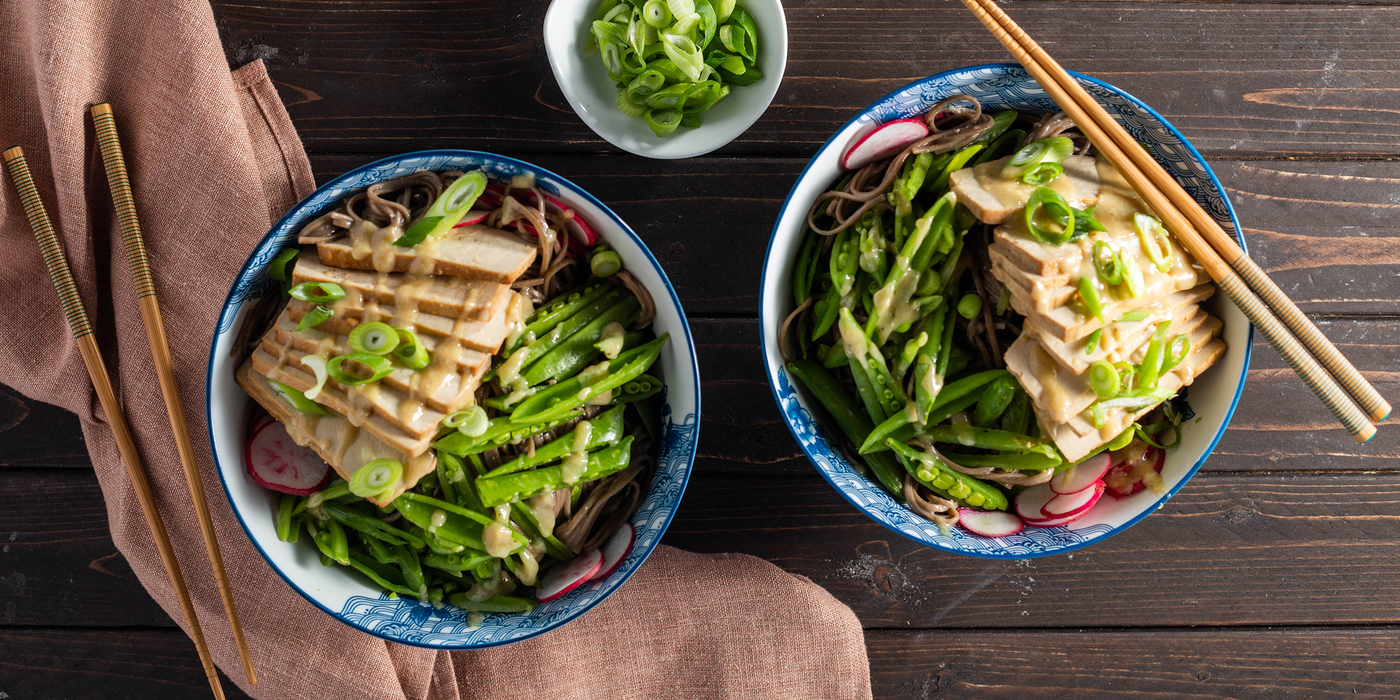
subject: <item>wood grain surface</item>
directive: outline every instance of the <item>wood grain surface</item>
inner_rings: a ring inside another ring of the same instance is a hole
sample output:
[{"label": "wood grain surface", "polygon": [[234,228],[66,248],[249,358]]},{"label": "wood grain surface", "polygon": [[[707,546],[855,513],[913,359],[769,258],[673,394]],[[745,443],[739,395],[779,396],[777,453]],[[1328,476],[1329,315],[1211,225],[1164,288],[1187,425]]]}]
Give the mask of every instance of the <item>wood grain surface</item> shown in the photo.
[{"label": "wood grain surface", "polygon": [[[695,477],[664,542],[700,552],[749,552],[816,581],[853,608],[865,625],[876,698],[1375,698],[1400,696],[1400,549],[1400,417],[1385,421],[1372,444],[1355,445],[1264,342],[1256,340],[1247,385],[1230,428],[1201,472],[1166,507],[1124,533],[1079,552],[1019,563],[962,558],[918,546],[870,522],[817,477],[780,421],[758,356],[758,278],[774,217],[811,154],[859,108],[910,81],[943,70],[1010,59],[955,0],[787,1],[790,59],[774,105],[745,135],[710,157],[655,162],[619,153],[589,131],[569,109],[546,63],[539,27],[547,3],[215,0],[213,9],[231,66],[263,58],[307,147],[318,182],[377,158],[426,147],[472,148],[517,155],[579,183],[614,209],[639,232],[669,274],[692,321],[706,400]],[[1400,396],[1400,246],[1400,3],[1105,0],[1097,2],[1005,2],[1006,10],[1069,68],[1112,82],[1162,112],[1205,154],[1237,209],[1252,256],[1388,398]],[[192,646],[142,589],[109,537],[104,506],[76,417],[0,386],[0,698],[199,698],[208,694]]]}]

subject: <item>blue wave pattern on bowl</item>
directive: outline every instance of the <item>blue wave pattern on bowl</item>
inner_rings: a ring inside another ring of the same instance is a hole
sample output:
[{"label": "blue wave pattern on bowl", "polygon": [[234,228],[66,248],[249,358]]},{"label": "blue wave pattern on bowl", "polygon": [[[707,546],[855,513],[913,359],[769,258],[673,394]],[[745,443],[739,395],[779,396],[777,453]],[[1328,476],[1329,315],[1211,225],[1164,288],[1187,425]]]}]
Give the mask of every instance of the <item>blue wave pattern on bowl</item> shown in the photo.
[{"label": "blue wave pattern on bowl", "polygon": [[[1188,480],[1200,465],[1199,461],[1178,484],[1155,505],[1122,525],[1096,524],[1042,528],[1027,527],[1017,534],[999,538],[982,537],[957,527],[944,531],[893,499],[876,482],[856,469],[840,454],[813,416],[802,406],[784,368],[768,369],[774,392],[789,429],[821,474],[851,503],[888,528],[914,540],[948,551],[989,558],[1024,558],[1068,551],[1123,530],[1157,508]],[[874,103],[851,123],[869,125],[920,115],[946,96],[962,93],[977,98],[986,112],[1006,109],[1060,111],[1053,100],[1019,65],[993,64],[933,76],[907,86]],[[1070,74],[1120,122],[1135,140],[1150,145],[1152,154],[1228,233],[1236,230],[1232,213],[1218,183],[1179,133],[1163,125],[1164,120],[1144,104],[1088,76]]]},{"label": "blue wave pattern on bowl", "polygon": [[[662,435],[650,490],[632,521],[636,538],[628,555],[609,577],[581,587],[526,614],[488,613],[483,625],[472,630],[465,612],[451,606],[436,610],[420,601],[351,595],[335,610],[322,603],[274,564],[272,569],[309,602],[356,628],[390,641],[419,646],[443,648],[487,648],[536,636],[578,617],[615,592],[654,550],[674,514],[685,489],[698,438],[699,379],[693,364],[689,369],[696,393],[675,397],[669,385],[662,390]],[[278,283],[270,279],[267,266],[280,250],[295,240],[299,228],[349,195],[372,184],[422,171],[485,169],[490,177],[504,181],[521,174],[536,177],[536,185],[552,195],[586,199],[619,229],[621,238],[630,238],[659,276],[676,315],[671,342],[683,344],[686,356],[693,360],[693,342],[683,308],[657,262],[634,231],[601,202],[577,186],[548,171],[511,158],[475,152],[443,150],[408,154],[373,163],[342,175],[304,200],[280,219],[262,241],[231,288],[217,325],[216,340],[234,328],[244,304],[276,290]],[[230,492],[230,503],[255,548],[263,548],[251,532]],[[227,475],[216,451],[215,462],[227,493]],[[678,420],[673,419],[673,405],[687,409]],[[215,442],[212,413],[210,441]]]},{"label": "blue wave pattern on bowl", "polygon": [[386,593],[376,598],[357,596],[349,598],[340,613],[347,621],[370,632],[415,644],[434,646],[445,644],[483,646],[508,642],[533,635],[583,606],[590,607],[614,589],[627,572],[635,568],[661,535],[670,512],[667,504],[679,499],[685,483],[678,477],[684,473],[686,460],[697,442],[698,425],[695,414],[688,414],[683,422],[676,424],[669,417],[669,403],[663,425],[664,435],[660,458],[651,490],[632,521],[638,535],[631,552],[608,578],[581,586],[567,599],[561,598],[542,604],[530,614],[492,614],[490,626],[474,628],[468,623],[468,612],[452,606],[436,609],[426,603],[389,598]]}]

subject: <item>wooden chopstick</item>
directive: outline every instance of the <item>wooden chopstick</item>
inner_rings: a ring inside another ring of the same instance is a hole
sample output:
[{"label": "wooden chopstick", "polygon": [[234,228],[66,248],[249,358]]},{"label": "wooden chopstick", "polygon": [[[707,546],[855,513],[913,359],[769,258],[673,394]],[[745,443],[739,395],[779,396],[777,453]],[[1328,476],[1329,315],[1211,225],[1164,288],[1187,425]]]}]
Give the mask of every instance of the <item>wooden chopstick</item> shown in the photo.
[{"label": "wooden chopstick", "polygon": [[110,105],[103,102],[90,108],[96,135],[113,198],[127,260],[136,289],[138,302],[187,484],[208,555],[232,632],[249,684],[256,684],[257,680],[213,526],[181,400],[161,314],[157,302],[153,280],[134,203],[134,199]]},{"label": "wooden chopstick", "polygon": [[1140,148],[1127,132],[1051,57],[991,0],[978,0],[980,4],[1015,41],[1050,74],[1053,79],[1100,124],[1119,147],[1174,204],[1204,238],[1310,352],[1341,384],[1372,420],[1379,422],[1389,416],[1391,407],[1354,367],[1219,225],[1149,153]]},{"label": "wooden chopstick", "polygon": [[[1063,86],[1075,83],[1057,63],[1041,64],[1016,37],[1023,37],[1025,42],[1034,43],[992,0],[962,0],[968,8],[1018,60],[1162,219],[1166,226],[1201,264],[1216,283],[1260,331],[1355,439],[1365,443],[1375,435],[1375,427],[1304,347],[1290,333],[1266,305],[1191,224],[1168,196],[1161,191],[1118,143],[1131,143],[1131,149],[1141,149],[1122,128],[1081,88],[1077,92],[1086,99],[1083,103],[1076,99],[1075,92]],[[1356,387],[1369,386],[1352,367],[1354,380],[1349,383]],[[1389,406],[1376,395],[1379,402],[1375,407],[1383,415],[1389,414]],[[1115,130],[1122,133],[1119,141],[1108,135]],[[1268,279],[1260,272],[1257,277]]]},{"label": "wooden chopstick", "polygon": [[36,237],[65,314],[118,447],[132,485],[182,610],[215,698],[221,700],[225,697],[172,546],[155,502],[154,496],[124,415],[116,397],[61,244],[55,232],[36,188],[21,148],[16,146],[3,151],[3,157]]}]

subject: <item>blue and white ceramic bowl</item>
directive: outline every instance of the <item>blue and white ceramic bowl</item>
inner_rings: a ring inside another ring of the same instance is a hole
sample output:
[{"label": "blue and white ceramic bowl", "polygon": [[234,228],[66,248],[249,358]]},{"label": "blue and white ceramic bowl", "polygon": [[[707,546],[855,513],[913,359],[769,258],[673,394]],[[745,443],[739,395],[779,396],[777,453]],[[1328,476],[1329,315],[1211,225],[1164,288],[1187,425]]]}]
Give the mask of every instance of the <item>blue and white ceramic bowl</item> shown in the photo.
[{"label": "blue and white ceramic bowl", "polygon": [[[398,643],[445,649],[484,648],[528,639],[554,629],[587,612],[622,586],[652,552],[679,506],[695,455],[700,409],[699,377],[692,338],[682,306],[662,269],[635,232],[604,204],[571,182],[547,170],[511,158],[473,151],[437,150],[394,156],[353,170],[324,185],[289,211],[255,247],[227,295],[210,351],[206,393],[210,439],[217,468],[227,496],[246,533],[274,571],[307,600],[330,615],[364,632]],[[389,598],[347,567],[323,567],[313,547],[278,541],[274,525],[276,495],[253,482],[244,469],[244,425],[251,401],[235,382],[231,344],[253,301],[275,288],[266,266],[306,222],[366,186],[419,171],[484,168],[494,178],[509,180],[514,175],[532,173],[540,187],[582,215],[621,256],[627,269],[650,291],[656,303],[655,332],[671,334],[658,362],[666,387],[663,418],[664,436],[651,490],[632,522],[638,539],[620,567],[605,579],[585,585],[526,614],[488,614],[479,626],[470,626],[465,612],[450,606],[440,609],[415,601]]]},{"label": "blue and white ceramic bowl", "polygon": [[[846,500],[880,524],[915,541],[950,552],[988,558],[1029,558],[1071,551],[1119,533],[1162,506],[1204,463],[1226,428],[1241,394],[1249,362],[1252,328],[1240,310],[1217,294],[1206,307],[1224,323],[1222,336],[1229,348],[1224,358],[1189,388],[1189,402],[1197,416],[1184,423],[1182,444],[1169,453],[1162,474],[1168,492],[1163,496],[1145,490],[1125,499],[1103,498],[1087,516],[1069,525],[1049,529],[1030,528],[1006,538],[985,538],[956,527],[946,533],[892,499],[871,479],[857,471],[832,445],[839,428],[814,420],[813,401],[784,368],[777,347],[778,328],[793,308],[790,273],[806,214],[813,200],[840,176],[839,157],[853,141],[882,122],[919,115],[943,98],[964,93],[979,98],[985,110],[1059,111],[1048,95],[1016,64],[996,64],[956,70],[914,82],[867,107],[824,144],[796,182],[776,222],[764,264],[760,305],[761,335],[766,372],[787,426],[817,470]],[[1072,74],[1138,141],[1148,144],[1153,154],[1228,232],[1241,229],[1223,189],[1198,152],[1158,113],[1120,89],[1084,75]]]}]

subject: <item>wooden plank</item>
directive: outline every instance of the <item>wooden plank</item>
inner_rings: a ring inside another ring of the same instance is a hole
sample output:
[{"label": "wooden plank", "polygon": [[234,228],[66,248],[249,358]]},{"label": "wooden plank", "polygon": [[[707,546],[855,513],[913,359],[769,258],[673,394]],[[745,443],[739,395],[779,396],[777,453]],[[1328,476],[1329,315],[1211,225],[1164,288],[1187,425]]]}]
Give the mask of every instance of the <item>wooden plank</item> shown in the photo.
[{"label": "wooden plank", "polygon": [[[1368,469],[1387,470],[1400,468],[1400,414],[1383,423],[1377,438],[1365,445],[1356,444],[1266,343],[1256,335],[1252,369],[1232,424],[1205,469],[1209,471],[1300,471]],[[704,410],[699,453],[709,469],[743,472],[810,473],[811,469],[787,430],[776,407],[763,368],[755,319],[691,318],[701,369]],[[1389,319],[1322,319],[1318,325],[1386,396],[1400,395],[1400,321]],[[25,421],[1,435],[9,457],[0,466],[67,466],[80,460],[67,451],[67,445],[82,443],[76,418],[49,407],[56,414],[43,421]]]},{"label": "wooden plank", "polygon": [[[483,1],[405,6],[381,0],[348,4],[329,2],[218,0],[213,4],[230,61],[236,65],[264,58],[309,151],[386,151],[462,147],[518,153],[614,151],[586,127],[567,104],[546,63],[540,33],[545,4],[501,6]],[[1008,8],[1013,16],[1069,69],[1089,73],[1116,84],[1154,106],[1208,154],[1265,155],[1308,153],[1391,155],[1400,150],[1400,137],[1390,117],[1400,104],[1400,93],[1389,81],[1400,47],[1400,8],[1389,6],[1132,2],[1040,2]],[[785,9],[791,38],[787,74],[771,109],[722,154],[811,153],[860,108],[912,80],[959,67],[1011,60],[967,11],[944,2],[880,0],[842,5],[794,3]]]},{"label": "wooden plank", "polygon": [[[749,553],[816,581],[854,609],[868,627],[959,628],[1400,623],[1400,559],[1392,554],[1400,540],[1400,474],[1200,474],[1159,512],[1119,535],[1072,554],[1019,562],[973,559],[929,549],[885,530],[847,504],[825,482],[812,475],[745,475],[716,473],[714,460],[702,459],[665,543],[693,551]],[[0,625],[58,625],[92,627],[165,626],[173,624],[142,590],[111,543],[95,478],[79,470],[14,470],[0,484]]]},{"label": "wooden plank", "polygon": [[0,468],[12,466],[35,467],[88,467],[87,451],[81,429],[75,415],[58,407],[29,399],[13,389],[0,383]]},{"label": "wooden plank", "polygon": [[1034,632],[941,631],[937,632],[867,631],[866,640],[875,698],[899,699],[958,698],[1025,700],[1076,698],[1393,698],[1400,676],[1393,662],[1400,650],[1395,628],[1320,628],[1236,630],[1191,630]]},{"label": "wooden plank", "polygon": [[[192,643],[180,629],[140,630],[0,629],[0,698],[63,698],[67,700],[179,700],[210,697],[209,686]],[[230,700],[249,700],[247,696],[221,672],[222,689]]]}]

